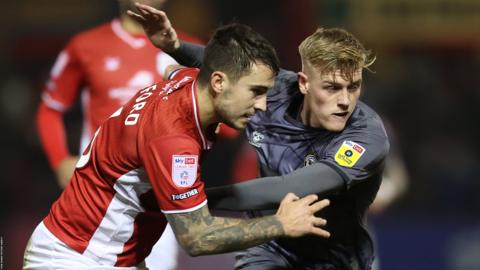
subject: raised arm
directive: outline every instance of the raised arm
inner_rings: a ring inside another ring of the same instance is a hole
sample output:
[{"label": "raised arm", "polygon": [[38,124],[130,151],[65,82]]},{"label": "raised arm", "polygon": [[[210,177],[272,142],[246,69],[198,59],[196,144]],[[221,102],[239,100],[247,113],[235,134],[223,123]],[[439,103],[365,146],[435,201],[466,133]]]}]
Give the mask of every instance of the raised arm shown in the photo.
[{"label": "raised arm", "polygon": [[167,214],[166,217],[174,232],[180,244],[190,255],[195,256],[228,252],[243,249],[270,241],[275,238],[280,237],[298,237],[309,234],[313,234],[322,237],[329,237],[330,233],[318,227],[326,224],[326,220],[314,216],[315,213],[330,204],[328,200],[317,201],[318,197],[315,195],[310,195],[300,199],[295,195],[289,192],[282,201],[276,215],[253,219],[241,219],[217,217],[211,216],[207,206],[202,207],[198,210],[186,213],[176,214]]},{"label": "raised arm", "polygon": [[260,178],[235,184],[211,188],[207,188],[206,191],[211,209],[239,211],[275,209],[287,193],[292,192],[300,196],[314,193],[323,196],[346,189],[346,185],[341,171],[335,169],[327,163],[316,163],[311,165],[297,170],[287,175]]},{"label": "raised arm", "polygon": [[139,12],[138,14],[130,10],[127,13],[136,21],[141,24],[153,45],[172,56],[179,64],[190,67],[200,67],[202,63],[204,51],[204,46],[191,43],[179,40],[176,32],[168,18],[165,12],[161,11],[149,6],[137,3],[136,6]]},{"label": "raised arm", "polygon": [[128,10],[127,13],[129,16],[140,24],[141,24],[145,32],[153,44],[155,46],[161,49],[165,52],[169,53],[174,51],[180,46],[180,42],[178,38],[177,34],[175,30],[172,26],[168,18],[164,12],[147,5],[135,3],[138,13]]}]

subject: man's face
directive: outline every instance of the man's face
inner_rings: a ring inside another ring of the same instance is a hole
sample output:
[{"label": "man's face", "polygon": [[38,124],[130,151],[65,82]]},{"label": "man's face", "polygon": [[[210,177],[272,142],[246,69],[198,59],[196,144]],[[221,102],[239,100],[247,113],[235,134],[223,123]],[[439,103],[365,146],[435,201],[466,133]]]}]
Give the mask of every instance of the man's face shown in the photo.
[{"label": "man's face", "polygon": [[300,91],[305,95],[303,107],[301,114],[303,123],[314,128],[322,128],[334,132],[339,132],[343,130],[346,124],[357,104],[361,91],[362,73],[362,69],[357,70],[350,81],[343,76],[340,70],[329,73],[323,73],[314,68],[306,68],[305,73],[299,72],[299,81]]},{"label": "man's face", "polygon": [[227,77],[223,85],[224,89],[217,97],[214,101],[217,114],[221,118],[220,121],[225,123],[234,128],[239,129],[245,128],[250,118],[254,115],[257,110],[266,111],[266,98],[267,90],[273,86],[274,78],[274,74],[270,68],[265,65],[260,63],[256,63],[252,67],[249,74],[245,75],[235,82],[230,81]]}]

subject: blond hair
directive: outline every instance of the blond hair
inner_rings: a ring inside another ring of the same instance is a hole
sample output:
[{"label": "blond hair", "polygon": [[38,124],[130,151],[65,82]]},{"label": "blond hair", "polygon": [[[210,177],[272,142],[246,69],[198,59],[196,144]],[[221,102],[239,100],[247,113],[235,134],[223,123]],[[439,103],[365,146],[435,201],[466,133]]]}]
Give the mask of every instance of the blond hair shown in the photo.
[{"label": "blond hair", "polygon": [[359,69],[367,69],[375,60],[375,56],[361,44],[359,40],[346,30],[339,28],[318,28],[315,32],[304,40],[299,47],[299,51],[302,62],[302,66],[310,65],[322,72],[328,73],[340,70],[343,76],[351,80],[355,72]]}]

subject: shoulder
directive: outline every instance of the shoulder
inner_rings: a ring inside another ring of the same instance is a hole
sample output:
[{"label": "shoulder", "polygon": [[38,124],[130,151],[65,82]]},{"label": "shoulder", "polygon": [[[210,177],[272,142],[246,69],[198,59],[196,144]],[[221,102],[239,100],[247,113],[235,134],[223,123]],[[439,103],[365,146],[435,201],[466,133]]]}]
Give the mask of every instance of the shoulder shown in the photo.
[{"label": "shoulder", "polygon": [[286,97],[290,96],[298,92],[298,83],[297,74],[291,71],[281,69],[279,73],[275,79],[274,85],[268,94],[270,101],[272,101],[279,98]]},{"label": "shoulder", "polygon": [[[194,98],[191,97],[194,93],[193,82],[196,77],[196,69],[187,69],[181,71],[171,80],[158,83],[151,87],[153,91],[142,93],[148,89],[139,91],[130,102],[125,105],[126,109],[138,115],[138,121],[141,128],[140,134],[142,139],[145,143],[159,136],[163,137],[171,135],[180,139],[190,138],[196,141],[195,130],[196,125],[194,117],[195,113],[195,109]],[[143,98],[144,94],[150,94]],[[136,108],[140,109],[138,112]],[[138,104],[145,103],[144,105]]]},{"label": "shoulder", "polygon": [[170,134],[166,136],[160,136],[152,138],[147,142],[147,147],[157,146],[161,146],[162,152],[169,153],[194,153],[199,154],[201,150],[201,146],[199,142],[194,138],[190,136],[183,134],[179,133],[177,134]]},{"label": "shoulder", "polygon": [[355,165],[356,157],[360,162],[355,166],[364,167],[368,167],[373,164],[381,164],[388,154],[390,146],[387,135],[380,116],[371,108],[362,102],[359,102],[354,112],[345,129],[341,132],[335,135],[327,147],[327,151],[336,162],[342,166],[350,167]]},{"label": "shoulder", "polygon": [[113,33],[112,29],[112,25],[113,21],[107,22],[86,30],[82,31],[78,33],[72,37],[69,43],[71,46],[82,47],[90,47],[98,45],[103,40],[110,39],[112,33]]},{"label": "shoulder", "polygon": [[[162,174],[165,177],[170,178],[170,174],[174,174],[173,178],[180,173],[177,169],[186,168],[182,166],[188,164],[195,165],[195,172],[198,167],[199,159],[201,155],[202,149],[197,141],[191,137],[180,134],[171,134],[164,136],[158,136],[139,146],[138,152],[140,162],[144,164],[145,168],[155,175],[150,179],[162,178]],[[169,170],[173,168],[173,172]],[[154,179],[153,182],[157,182]]]},{"label": "shoulder", "polygon": [[168,79],[174,81],[178,80],[182,81],[187,82],[193,81],[197,77],[200,70],[197,68],[191,68],[181,67],[175,70],[174,70],[169,74]]},{"label": "shoulder", "polygon": [[139,147],[139,153],[141,158],[144,162],[149,160],[154,162],[158,162],[162,161],[171,160],[177,156],[181,155],[185,155],[189,156],[191,155],[200,156],[202,150],[201,146],[199,142],[193,138],[186,135],[180,134],[170,134],[166,136],[158,136],[152,137]]},{"label": "shoulder", "polygon": [[281,69],[279,73],[276,77],[275,80],[274,89],[280,89],[285,87],[289,87],[293,85],[298,85],[298,78],[296,73],[288,70]]},{"label": "shoulder", "polygon": [[373,109],[363,102],[359,101],[354,112],[353,113],[349,122],[348,122],[344,132],[341,132],[346,134],[353,133],[359,133],[365,135],[373,136],[377,136],[386,140],[387,140],[387,134],[383,122],[381,118]]}]

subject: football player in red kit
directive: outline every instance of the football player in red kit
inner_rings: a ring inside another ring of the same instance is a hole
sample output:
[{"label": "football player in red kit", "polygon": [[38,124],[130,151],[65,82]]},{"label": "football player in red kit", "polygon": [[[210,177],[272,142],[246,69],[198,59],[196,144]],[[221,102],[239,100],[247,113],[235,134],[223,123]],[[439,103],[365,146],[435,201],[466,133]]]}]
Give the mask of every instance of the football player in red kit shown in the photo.
[{"label": "football player in red kit", "polygon": [[328,200],[317,201],[317,195],[309,195],[301,199],[290,193],[285,196],[276,214],[256,219],[242,219],[215,217],[210,215],[199,165],[205,150],[209,148],[213,132],[218,122],[223,122],[235,128],[244,128],[256,111],[266,111],[266,94],[279,70],[277,57],[273,48],[263,37],[244,25],[235,24],[225,26],[217,30],[205,50],[204,66],[200,69],[180,69],[171,73],[171,79],[140,90],[130,101],[115,112],[97,130],[92,140],[77,163],[72,179],[60,197],[53,205],[49,214],[35,229],[25,252],[24,269],[46,269],[69,268],[98,269],[139,269],[168,222],[171,226],[181,246],[191,255],[195,256],[233,251],[264,243],[278,237],[298,237],[309,234],[328,237],[329,233],[321,228],[327,222],[313,214],[328,205]]}]

